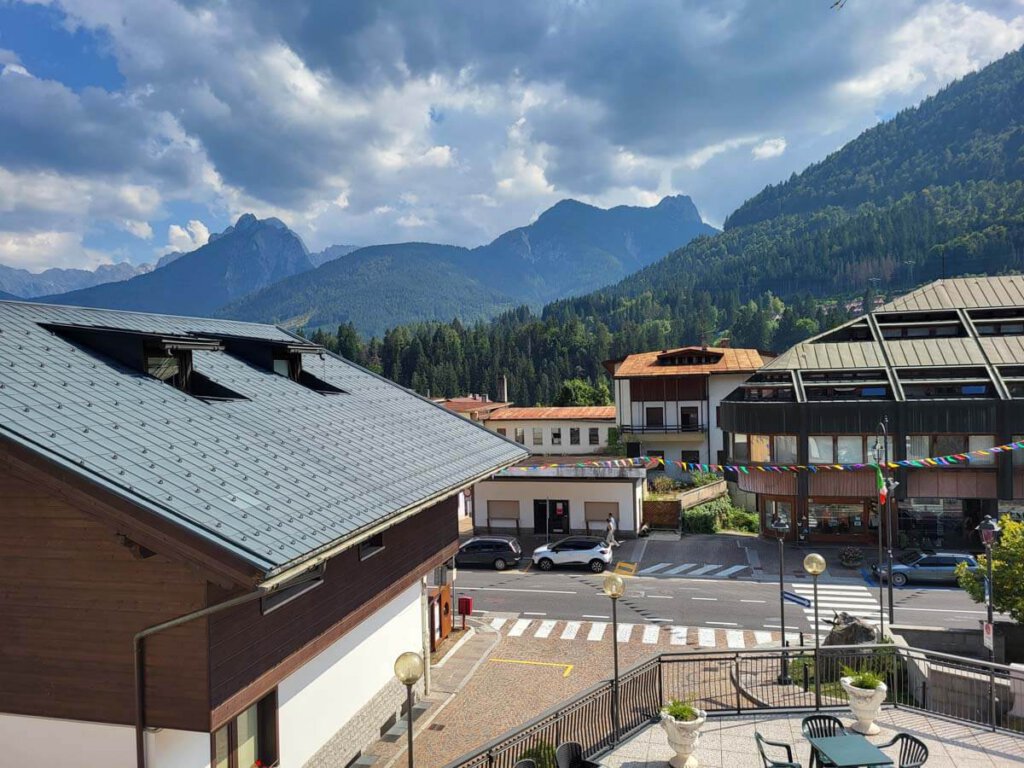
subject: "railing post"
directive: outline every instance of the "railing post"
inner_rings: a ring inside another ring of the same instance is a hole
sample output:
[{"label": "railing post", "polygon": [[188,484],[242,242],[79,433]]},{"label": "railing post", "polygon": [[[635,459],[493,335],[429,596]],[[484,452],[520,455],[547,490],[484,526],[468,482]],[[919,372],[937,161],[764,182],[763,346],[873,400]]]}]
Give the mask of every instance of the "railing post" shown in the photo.
[{"label": "railing post", "polygon": [[802,667],[803,671],[803,689],[804,693],[807,693],[809,688],[809,666],[804,663]]},{"label": "railing post", "polygon": [[740,658],[737,653],[734,658],[734,683],[736,691],[736,706],[737,714],[742,713],[742,702],[740,676]]},{"label": "railing post", "polygon": [[927,709],[927,686],[928,684],[927,679],[922,679],[921,686],[921,709]]},{"label": "railing post", "polygon": [[488,750],[487,755],[487,763],[489,768],[494,765],[494,759],[493,750]]},{"label": "railing post", "polygon": [[659,654],[657,661],[657,703],[656,712],[665,704],[663,674],[663,663],[662,658]]}]

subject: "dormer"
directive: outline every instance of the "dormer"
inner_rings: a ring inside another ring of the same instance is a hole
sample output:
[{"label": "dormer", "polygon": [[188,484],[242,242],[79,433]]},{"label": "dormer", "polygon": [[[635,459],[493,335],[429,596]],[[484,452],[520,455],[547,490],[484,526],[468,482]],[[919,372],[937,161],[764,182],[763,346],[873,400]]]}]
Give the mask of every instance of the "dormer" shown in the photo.
[{"label": "dormer", "polygon": [[223,345],[226,352],[252,365],[272,372],[289,379],[309,389],[324,395],[345,394],[343,390],[316,376],[304,367],[303,362],[306,357],[323,360],[326,354],[324,347],[297,339],[282,340],[233,337],[221,337],[219,340]]},{"label": "dormer", "polygon": [[657,356],[657,364],[665,366],[686,366],[690,365],[697,366],[716,365],[721,359],[723,354],[704,347],[685,347],[680,349],[664,350]]}]

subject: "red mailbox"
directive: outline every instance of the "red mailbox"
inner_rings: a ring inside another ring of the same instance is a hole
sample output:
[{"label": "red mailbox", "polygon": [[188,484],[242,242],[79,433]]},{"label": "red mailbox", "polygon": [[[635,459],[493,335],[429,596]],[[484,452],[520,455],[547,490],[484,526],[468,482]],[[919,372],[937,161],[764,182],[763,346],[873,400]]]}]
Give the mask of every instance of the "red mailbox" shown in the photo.
[{"label": "red mailbox", "polygon": [[461,617],[462,615],[462,628],[465,629],[465,622],[466,616],[471,615],[473,611],[473,598],[469,596],[458,596],[458,612]]}]

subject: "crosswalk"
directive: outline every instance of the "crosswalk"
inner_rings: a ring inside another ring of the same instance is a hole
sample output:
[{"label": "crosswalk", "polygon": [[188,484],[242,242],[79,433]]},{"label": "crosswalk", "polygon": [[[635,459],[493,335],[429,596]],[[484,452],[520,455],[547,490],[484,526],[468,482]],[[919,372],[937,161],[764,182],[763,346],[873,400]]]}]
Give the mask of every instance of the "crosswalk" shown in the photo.
[{"label": "crosswalk", "polygon": [[[818,584],[818,611],[819,631],[826,632],[831,629],[834,612],[844,612],[871,622],[877,623],[879,612],[879,605],[876,593],[872,593],[866,586],[853,584],[848,585],[836,584]],[[790,585],[793,592],[811,601],[811,606],[803,609],[810,627],[814,628],[814,589],[812,584],[802,583]]]},{"label": "crosswalk", "polygon": [[686,578],[733,578],[743,575],[749,575],[749,566],[745,564],[741,565],[729,565],[710,563],[701,563],[695,562],[678,564],[669,562],[660,562],[637,570],[635,575],[642,576]]},{"label": "crosswalk", "polygon": [[[770,631],[708,627],[695,627],[667,624],[649,624],[619,623],[616,635],[617,642],[653,646],[659,644],[673,646],[688,646],[702,648],[743,649],[779,642],[780,633]],[[518,638],[531,638],[550,641],[572,641],[586,643],[610,642],[612,638],[611,623],[602,621],[543,620],[519,618],[494,617],[489,622],[491,627],[509,637]],[[787,633],[788,642],[792,645],[799,645],[799,634]]]}]

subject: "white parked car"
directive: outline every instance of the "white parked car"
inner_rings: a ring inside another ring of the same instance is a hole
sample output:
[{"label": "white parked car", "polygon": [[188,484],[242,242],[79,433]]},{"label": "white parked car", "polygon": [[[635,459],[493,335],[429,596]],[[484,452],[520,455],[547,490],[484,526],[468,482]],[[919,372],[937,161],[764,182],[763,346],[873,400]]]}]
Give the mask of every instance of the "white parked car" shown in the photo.
[{"label": "white parked car", "polygon": [[556,566],[571,565],[580,565],[588,567],[593,573],[601,573],[612,561],[612,549],[599,537],[573,536],[536,548],[532,557],[534,563],[541,570],[547,571]]}]

